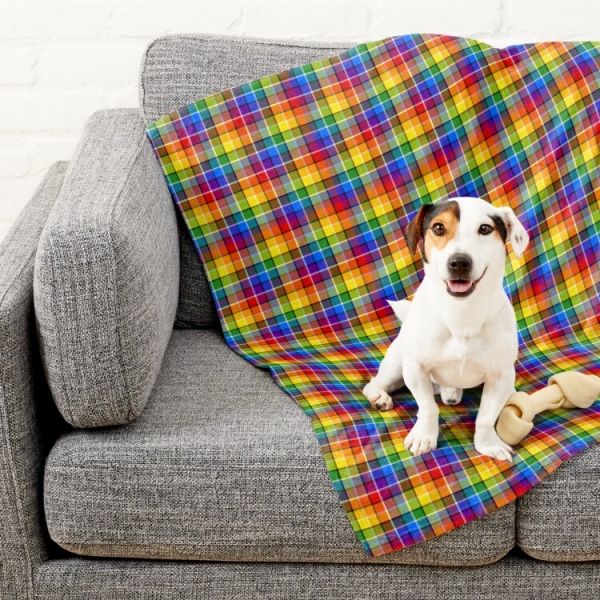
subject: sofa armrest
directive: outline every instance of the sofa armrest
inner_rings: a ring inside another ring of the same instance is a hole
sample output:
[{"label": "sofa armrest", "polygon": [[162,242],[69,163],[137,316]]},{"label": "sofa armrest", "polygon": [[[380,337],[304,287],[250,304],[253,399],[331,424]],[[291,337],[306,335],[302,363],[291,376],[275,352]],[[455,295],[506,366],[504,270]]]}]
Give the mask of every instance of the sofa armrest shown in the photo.
[{"label": "sofa armrest", "polygon": [[32,198],[23,210],[0,245],[0,598],[33,598],[32,568],[46,558],[46,537],[44,531],[41,500],[42,474],[46,447],[60,432],[60,427],[52,427],[53,422],[58,423],[53,416],[53,405],[41,368],[37,343],[33,307],[33,281],[34,261],[39,238],[45,222],[62,186],[67,163],[56,163],[50,169]]},{"label": "sofa armrest", "polygon": [[179,292],[179,248],[175,207],[147,136],[139,111],[135,109],[99,110],[86,124],[81,141],[69,166],[61,193],[49,216],[40,240],[34,271],[34,301],[43,364],[54,400],[65,420],[77,427],[96,427],[127,423],[140,414],[153,388],[173,328]]}]

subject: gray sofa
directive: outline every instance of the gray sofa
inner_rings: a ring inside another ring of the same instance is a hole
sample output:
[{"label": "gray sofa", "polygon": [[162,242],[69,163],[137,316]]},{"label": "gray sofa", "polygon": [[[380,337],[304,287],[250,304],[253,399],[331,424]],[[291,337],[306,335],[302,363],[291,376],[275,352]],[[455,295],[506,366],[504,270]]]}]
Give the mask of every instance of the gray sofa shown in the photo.
[{"label": "gray sofa", "polygon": [[2,598],[80,599],[155,598],[321,598],[568,599],[600,597],[600,447],[588,449],[570,460],[515,503],[430,541],[373,560],[364,553],[330,483],[312,427],[300,408],[274,384],[268,373],[253,366],[226,347],[199,259],[167,189],[144,132],[145,125],[173,109],[207,95],[283,69],[339,53],[344,47],[177,35],[156,40],[145,52],[140,79],[140,109],[103,111],[90,118],[72,161],[54,165],[0,246],[0,592]]}]

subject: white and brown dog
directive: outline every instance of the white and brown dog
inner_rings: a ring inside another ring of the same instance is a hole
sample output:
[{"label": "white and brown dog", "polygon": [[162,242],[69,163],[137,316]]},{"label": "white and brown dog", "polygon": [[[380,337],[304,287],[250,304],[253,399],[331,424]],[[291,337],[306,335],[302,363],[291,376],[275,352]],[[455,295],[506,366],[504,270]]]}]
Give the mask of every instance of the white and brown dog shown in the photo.
[{"label": "white and brown dog", "polygon": [[380,410],[391,410],[392,400],[389,393],[406,384],[418,404],[417,421],[403,443],[413,455],[421,455],[437,447],[439,410],[433,396],[438,390],[444,403],[451,406],[460,402],[463,389],[484,385],[475,427],[474,444],[479,453],[502,460],[512,461],[513,449],[501,440],[495,430],[496,420],[514,389],[518,340],[514,311],[502,285],[505,267],[506,242],[510,241],[514,253],[520,257],[529,242],[527,233],[510,208],[497,208],[478,198],[460,197],[421,207],[404,234],[412,255],[422,243],[425,276],[412,301],[391,302],[392,307],[402,322],[400,333],[389,347],[376,376],[364,387],[364,393],[372,406]]}]

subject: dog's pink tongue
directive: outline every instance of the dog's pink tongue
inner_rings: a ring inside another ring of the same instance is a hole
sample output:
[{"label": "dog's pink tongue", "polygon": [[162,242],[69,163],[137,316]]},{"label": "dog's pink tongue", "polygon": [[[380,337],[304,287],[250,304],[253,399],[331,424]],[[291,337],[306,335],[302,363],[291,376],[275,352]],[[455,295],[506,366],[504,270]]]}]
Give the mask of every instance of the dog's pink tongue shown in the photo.
[{"label": "dog's pink tongue", "polygon": [[448,285],[449,289],[454,293],[463,293],[469,290],[473,283],[469,280],[449,280]]}]

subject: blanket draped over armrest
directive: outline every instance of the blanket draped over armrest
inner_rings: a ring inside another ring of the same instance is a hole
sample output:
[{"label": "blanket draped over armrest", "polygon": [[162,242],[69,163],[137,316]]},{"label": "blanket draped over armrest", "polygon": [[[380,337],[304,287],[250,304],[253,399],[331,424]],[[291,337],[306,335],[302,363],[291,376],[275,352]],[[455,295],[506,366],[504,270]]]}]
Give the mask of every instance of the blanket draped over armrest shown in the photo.
[{"label": "blanket draped over armrest", "polygon": [[479,390],[470,391],[458,407],[441,406],[438,449],[416,458],[404,449],[403,440],[416,418],[417,406],[406,389],[395,394],[395,409],[382,413],[372,410],[361,393],[400,326],[386,300],[410,298],[419,282],[419,265],[413,263],[401,233],[419,205],[453,196],[475,196],[513,208],[533,239],[523,258],[507,260],[506,289],[514,305],[521,334],[516,387],[524,392],[539,385],[553,374],[571,368],[598,374],[600,227],[600,43],[546,43],[497,49],[473,40],[437,35],[408,35],[360,45],[330,59],[298,67],[214,95],[177,110],[147,129],[174,199],[185,220],[204,265],[228,344],[253,364],[267,369],[310,417],[336,491],[365,550],[375,556],[427,540],[483,515],[521,496],[566,459],[600,440],[600,402],[581,410],[556,409],[542,414],[517,451],[514,464],[479,456],[472,443]]}]

